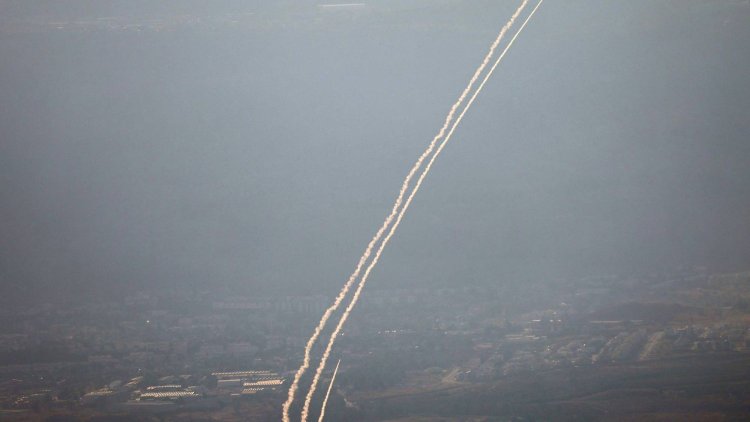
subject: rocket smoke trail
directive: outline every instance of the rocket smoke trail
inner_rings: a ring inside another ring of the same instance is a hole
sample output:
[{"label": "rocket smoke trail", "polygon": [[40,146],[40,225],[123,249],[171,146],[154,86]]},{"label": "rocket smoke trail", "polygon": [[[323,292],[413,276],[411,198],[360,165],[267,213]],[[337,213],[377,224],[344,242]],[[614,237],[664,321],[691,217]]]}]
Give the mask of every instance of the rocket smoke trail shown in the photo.
[{"label": "rocket smoke trail", "polygon": [[477,97],[492,74],[529,21],[544,1],[540,0],[502,52],[488,72],[474,93],[442,142],[424,169],[388,234],[384,239],[371,262],[367,268],[349,304],[342,315],[330,338],[327,346],[321,359],[311,386],[308,392],[301,416],[303,422],[307,420],[309,405],[318,383],[321,374],[325,368],[326,363],[336,339],[357,302],[365,285],[371,271],[377,263],[385,247],[395,232],[412,201],[421,186],[424,179],[429,172],[434,162],[449,140],[466,113]]},{"label": "rocket smoke trail", "polygon": [[373,249],[395,217],[402,202],[411,180],[427,157],[432,153],[437,143],[444,135],[454,116],[456,111],[461,105],[488,64],[503,37],[527,4],[529,0],[523,0],[521,4],[501,30],[491,45],[489,51],[456,102],[452,106],[440,130],[423,153],[418,159],[408,173],[401,187],[397,198],[389,215],[371,240],[353,272],[331,306],[326,310],[305,347],[302,366],[296,372],[289,390],[287,399],[283,405],[282,418],[284,422],[289,422],[289,410],[296,394],[301,377],[310,366],[310,354],[314,345],[331,316],[341,304],[360,273],[362,268],[369,258]]},{"label": "rocket smoke trail", "polygon": [[326,408],[327,404],[332,388],[334,384],[341,360],[339,359],[333,373],[330,383],[323,402],[319,417],[318,422],[323,422]]}]

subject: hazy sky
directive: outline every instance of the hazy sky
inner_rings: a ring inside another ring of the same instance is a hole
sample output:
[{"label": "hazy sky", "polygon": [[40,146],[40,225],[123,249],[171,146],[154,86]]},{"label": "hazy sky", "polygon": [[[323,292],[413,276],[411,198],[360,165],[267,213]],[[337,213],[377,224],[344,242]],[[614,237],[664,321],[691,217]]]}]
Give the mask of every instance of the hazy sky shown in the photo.
[{"label": "hazy sky", "polygon": [[[0,1],[0,151],[0,291],[6,300],[100,295],[149,286],[238,286],[249,292],[332,292],[340,287],[387,212],[410,165],[433,136],[500,27],[518,4],[514,1],[373,1],[364,10],[329,13],[313,3],[206,2]],[[685,265],[750,268],[750,6],[747,1],[645,1],[619,2],[547,0],[497,71],[438,162],[367,287],[521,282],[529,278],[598,273],[639,273]],[[140,31],[121,27],[84,31],[70,22],[89,22],[101,17],[143,25]],[[172,23],[166,30],[153,31],[154,22]]]}]

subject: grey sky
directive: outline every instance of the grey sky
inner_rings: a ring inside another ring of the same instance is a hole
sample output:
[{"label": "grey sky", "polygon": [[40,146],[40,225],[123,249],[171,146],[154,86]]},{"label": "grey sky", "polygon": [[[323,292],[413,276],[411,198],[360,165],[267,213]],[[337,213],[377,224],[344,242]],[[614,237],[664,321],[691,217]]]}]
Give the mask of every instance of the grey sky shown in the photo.
[{"label": "grey sky", "polygon": [[[4,15],[0,44],[0,286],[5,297],[56,298],[60,292],[86,297],[148,286],[239,286],[252,292],[336,290],[351,271],[362,249],[387,213],[403,176],[435,132],[497,31],[517,5],[511,1],[372,2],[363,13],[330,15],[307,3],[301,5],[225,2],[211,7],[184,1],[165,8],[148,2],[68,2],[0,2]],[[438,162],[374,275],[370,286],[511,283],[530,278],[609,272],[648,272],[683,265],[746,268],[750,257],[750,86],[747,75],[750,64],[750,6],[746,1],[637,1],[633,2],[547,1],[486,88]],[[182,16],[233,16],[252,10],[259,15],[242,25],[180,24],[163,31],[54,29],[41,23],[114,16],[131,23]]]}]

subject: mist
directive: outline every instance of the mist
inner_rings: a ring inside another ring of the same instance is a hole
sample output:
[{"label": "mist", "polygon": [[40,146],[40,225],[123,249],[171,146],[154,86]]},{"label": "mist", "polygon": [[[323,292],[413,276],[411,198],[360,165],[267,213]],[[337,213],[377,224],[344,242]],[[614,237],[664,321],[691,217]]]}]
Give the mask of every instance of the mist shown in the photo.
[{"label": "mist", "polygon": [[340,421],[363,420],[630,420],[747,419],[750,402],[750,209],[750,3],[746,0],[531,1],[449,0],[373,0],[369,2],[245,1],[0,0],[0,419],[23,421],[104,420]]}]

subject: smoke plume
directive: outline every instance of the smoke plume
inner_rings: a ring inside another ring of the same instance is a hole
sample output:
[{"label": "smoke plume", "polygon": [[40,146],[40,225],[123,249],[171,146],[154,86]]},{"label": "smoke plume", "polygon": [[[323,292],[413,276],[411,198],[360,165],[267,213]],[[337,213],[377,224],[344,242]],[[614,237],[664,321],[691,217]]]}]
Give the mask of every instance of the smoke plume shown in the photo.
[{"label": "smoke plume", "polygon": [[334,384],[341,360],[339,359],[335,368],[328,388],[324,399],[322,405],[319,417],[318,422],[323,422],[326,408],[327,404],[332,388]]},{"label": "smoke plume", "polygon": [[451,123],[456,111],[461,105],[488,64],[495,51],[505,34],[529,1],[523,0],[521,4],[511,17],[510,21],[503,26],[498,35],[491,45],[489,51],[456,102],[451,107],[440,130],[412,167],[403,182],[396,200],[390,213],[369,243],[353,272],[337,296],[333,304],[327,308],[306,345],[304,351],[303,362],[296,372],[288,392],[288,396],[282,408],[282,418],[284,422],[289,422],[289,410],[299,387],[299,381],[309,367],[312,348],[333,313],[337,310],[361,272],[362,268],[369,258],[373,249],[391,223],[398,212],[411,180],[422,165],[424,161],[433,151],[437,143],[444,135],[446,130]]},{"label": "smoke plume", "polygon": [[540,0],[490,69],[474,93],[442,142],[424,169],[388,234],[384,239],[366,270],[349,304],[342,315],[330,338],[319,364],[311,386],[307,394],[301,417],[301,421],[306,421],[308,415],[310,402],[319,382],[320,376],[325,368],[326,363],[336,339],[357,302],[365,285],[371,271],[377,263],[386,245],[395,232],[418,190],[437,157],[450,139],[456,128],[481,91],[488,80],[526,25],[544,1]]}]

